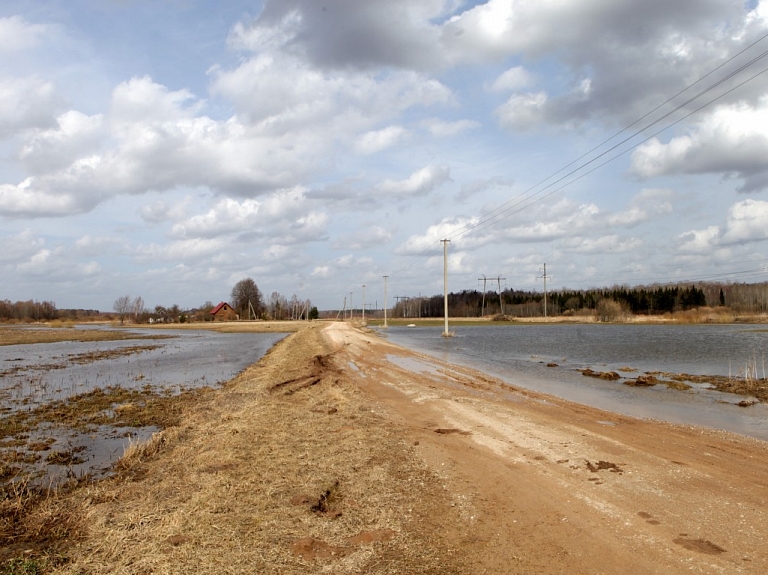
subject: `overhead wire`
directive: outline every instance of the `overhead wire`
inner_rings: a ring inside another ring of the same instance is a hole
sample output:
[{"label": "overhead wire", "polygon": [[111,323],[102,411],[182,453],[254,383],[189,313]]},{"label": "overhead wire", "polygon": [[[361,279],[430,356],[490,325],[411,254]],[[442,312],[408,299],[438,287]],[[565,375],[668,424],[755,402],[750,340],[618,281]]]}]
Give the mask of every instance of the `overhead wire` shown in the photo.
[{"label": "overhead wire", "polygon": [[[754,57],[716,82],[696,94],[599,154],[558,178],[534,194],[527,194],[585,158],[676,99],[681,95],[713,74],[768,37],[767,33],[654,108],[580,156],[504,203],[478,217],[473,224],[465,224],[446,237],[451,240],[457,240],[496,224],[512,215],[521,211],[561,190],[679,123],[766,72],[768,68],[763,70],[640,141],[546,194],[541,195],[547,190],[577,173],[643,133],[649,129],[736,76],[768,55],[768,50]],[[396,276],[417,264],[421,257],[428,255],[439,255],[439,241],[414,254],[410,261],[392,271],[390,276]]]},{"label": "overhead wire", "polygon": [[[617,149],[618,145],[611,148],[583,165],[577,169],[570,172],[535,194],[522,201],[532,200],[526,204],[521,203],[508,207],[503,213],[504,215],[482,227],[476,226],[465,232],[460,233],[458,237],[462,237],[472,231],[488,227],[535,204],[560,191],[597,170],[621,156],[643,144],[686,119],[747,83],[767,72],[768,68],[766,68],[725,92],[666,126],[646,137],[642,140],[623,150],[587,171],[580,174],[556,188],[543,195],[540,195],[551,186],[562,181],[611,151]],[[768,51],[764,54],[768,55]]]},{"label": "overhead wire", "polygon": [[[684,88],[631,123],[575,159],[513,198],[481,216],[481,219],[489,217],[509,203],[530,191],[534,189],[591,154],[668,104],[681,95],[713,74],[768,37],[768,32],[762,36]],[[730,78],[766,55],[768,51],[752,60],[727,76],[719,82],[710,87],[711,89]],[[665,118],[668,113],[643,129],[646,129]],[[684,103],[670,113],[687,104]]]},{"label": "overhead wire", "polygon": [[[553,176],[550,176],[541,182],[529,188],[520,195],[524,196],[519,202],[504,209],[476,224],[467,228],[450,239],[459,239],[476,230],[480,230],[495,224],[521,210],[509,211],[513,208],[528,200],[535,198],[551,187],[570,177],[641,134],[653,126],[664,120],[735,76],[756,62],[768,55],[767,50],[755,58],[716,83],[695,95],[660,117],[569,172],[530,196],[525,195]],[[582,177],[609,163],[622,155],[681,122],[721,98],[754,79],[768,70],[764,69],[760,72],[689,113],[640,141],[627,148],[618,154],[553,191],[537,199],[539,201],[568,186]],[[528,207],[536,201],[523,205]],[[555,173],[560,173],[564,168]],[[592,149],[597,150],[599,146]],[[502,205],[506,205],[513,200]]]}]

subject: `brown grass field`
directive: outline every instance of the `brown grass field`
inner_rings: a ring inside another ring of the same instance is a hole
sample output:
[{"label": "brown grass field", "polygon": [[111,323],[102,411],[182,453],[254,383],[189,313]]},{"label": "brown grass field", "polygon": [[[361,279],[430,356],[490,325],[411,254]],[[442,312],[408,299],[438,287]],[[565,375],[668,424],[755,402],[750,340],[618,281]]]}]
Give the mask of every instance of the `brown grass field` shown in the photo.
[{"label": "brown grass field", "polygon": [[317,573],[423,574],[536,573],[542,575],[592,573],[768,573],[767,443],[723,432],[628,418],[505,385],[492,377],[394,346],[362,328],[340,323],[315,322],[276,345],[265,357],[221,389],[178,398],[171,408],[179,416],[147,443],[131,446],[111,479],[81,482],[55,493],[33,492],[20,485],[8,491],[0,506],[0,573],[122,574]]}]

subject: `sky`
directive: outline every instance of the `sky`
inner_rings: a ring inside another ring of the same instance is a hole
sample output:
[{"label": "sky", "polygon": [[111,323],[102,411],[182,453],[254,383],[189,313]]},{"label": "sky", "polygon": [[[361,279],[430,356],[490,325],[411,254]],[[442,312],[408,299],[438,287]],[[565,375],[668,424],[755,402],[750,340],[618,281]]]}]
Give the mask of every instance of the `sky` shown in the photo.
[{"label": "sky", "polygon": [[141,297],[148,308],[178,304],[184,309],[227,300],[238,280],[252,277],[266,298],[273,292],[309,300],[323,311],[352,305],[382,308],[386,281],[387,297],[443,294],[444,239],[448,239],[448,290],[496,288],[543,290],[545,263],[548,290],[691,281],[755,282],[768,280],[768,37],[768,0],[487,0],[277,0],[216,2],[175,0],[4,0],[0,6],[0,299],[52,301],[59,307],[110,310],[120,296]]}]

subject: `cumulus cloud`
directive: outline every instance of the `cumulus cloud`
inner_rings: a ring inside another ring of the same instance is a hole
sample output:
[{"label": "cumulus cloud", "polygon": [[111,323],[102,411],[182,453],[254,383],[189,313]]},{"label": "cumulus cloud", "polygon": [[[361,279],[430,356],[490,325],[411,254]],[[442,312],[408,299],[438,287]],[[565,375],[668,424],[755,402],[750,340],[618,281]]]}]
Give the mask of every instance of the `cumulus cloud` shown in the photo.
[{"label": "cumulus cloud", "polygon": [[224,198],[219,200],[205,213],[186,218],[174,224],[170,233],[173,238],[213,238],[229,235],[239,234],[249,238],[256,237],[269,237],[275,244],[288,244],[315,241],[325,237],[328,215],[307,205],[304,188],[277,191],[262,199],[248,199],[240,201],[232,198]]},{"label": "cumulus cloud", "polygon": [[353,234],[341,236],[333,242],[333,247],[337,249],[361,250],[376,246],[380,246],[385,245],[391,241],[392,237],[392,233],[379,226],[369,226]]},{"label": "cumulus cloud", "polygon": [[725,230],[722,236],[722,242],[726,244],[762,241],[768,238],[768,202],[749,199],[734,204],[729,210]]},{"label": "cumulus cloud", "polygon": [[699,254],[706,254],[718,248],[738,244],[745,244],[764,241],[768,239],[768,202],[758,200],[748,199],[736,203],[729,208],[724,226],[711,225],[703,229],[688,231],[678,236],[680,243],[679,249],[683,252]]},{"label": "cumulus cloud", "polygon": [[59,170],[63,169],[84,155],[89,155],[98,149],[100,143],[106,135],[102,114],[88,116],[76,111],[69,111],[56,118],[57,127],[51,129],[35,131],[23,146],[19,156],[26,169],[33,174],[44,174],[53,170]]},{"label": "cumulus cloud", "polygon": [[478,122],[473,120],[459,120],[451,122],[444,121],[432,118],[421,122],[421,126],[430,132],[434,137],[447,137],[454,136],[467,131],[478,128],[482,125]]},{"label": "cumulus cloud", "polygon": [[18,185],[0,184],[0,214],[9,217],[26,217],[63,216],[81,212],[83,203],[71,194],[64,194],[53,192],[37,190],[32,187],[32,179],[27,179]]},{"label": "cumulus cloud", "polygon": [[53,83],[34,76],[18,78],[0,77],[0,139],[7,138],[19,132],[35,128],[52,128],[55,124],[56,111],[60,108],[62,103],[55,90]]},{"label": "cumulus cloud", "polygon": [[534,81],[531,73],[522,66],[517,66],[509,69],[495,79],[493,82],[486,85],[486,90],[493,92],[517,92],[532,85]]},{"label": "cumulus cloud", "polygon": [[5,53],[10,53],[28,49],[36,45],[44,35],[47,29],[45,25],[28,23],[24,18],[15,15],[8,17],[0,17],[0,36],[3,40],[0,44],[0,54]]},{"label": "cumulus cloud", "polygon": [[721,106],[691,129],[688,134],[675,137],[664,143],[655,138],[640,146],[632,155],[631,172],[643,179],[663,175],[676,174],[731,173],[745,182],[738,191],[747,192],[759,191],[768,187],[768,167],[765,160],[768,155],[768,138],[763,127],[768,124],[768,97],[764,97],[755,105],[744,103]]},{"label": "cumulus cloud", "polygon": [[404,180],[394,180],[388,179],[376,186],[376,190],[382,193],[391,194],[395,196],[416,196],[428,194],[440,185],[450,180],[450,170],[448,166],[442,165],[429,165],[415,172],[408,178]]},{"label": "cumulus cloud", "polygon": [[701,254],[710,252],[718,242],[720,234],[720,230],[719,226],[710,226],[702,230],[690,230],[677,237],[680,241],[679,250],[683,252],[699,253]]},{"label": "cumulus cloud", "polygon": [[[405,0],[335,0],[319,3],[310,0],[268,1],[253,22],[236,25],[229,40],[232,46],[258,55],[251,63],[282,53],[334,77],[339,71],[385,69],[414,70],[423,73],[435,73],[454,66],[518,56],[533,63],[548,58],[563,71],[561,84],[554,91],[538,89],[521,92],[539,82],[524,66],[511,67],[485,86],[489,91],[516,93],[498,113],[505,128],[529,127],[531,115],[554,124],[576,125],[587,118],[628,120],[636,118],[658,102],[658,93],[674,93],[742,48],[745,42],[762,34],[761,3],[750,12],[739,3],[703,0],[695,5],[652,0],[641,4],[632,1],[563,3],[558,0],[523,2],[519,0],[489,0],[480,4],[430,0],[414,4]],[[518,116],[514,114],[514,104],[523,104],[527,110]],[[654,67],[645,65],[652,56]],[[293,75],[289,66],[286,81]]]},{"label": "cumulus cloud", "polygon": [[390,126],[380,130],[366,132],[358,137],[354,144],[355,151],[360,154],[373,154],[379,152],[396,145],[407,135],[407,131],[401,126]]},{"label": "cumulus cloud", "polygon": [[208,260],[226,251],[229,247],[226,238],[193,238],[177,240],[161,245],[156,243],[140,245],[132,248],[132,256],[139,262],[157,262],[166,261],[175,262],[182,261],[188,263]]},{"label": "cumulus cloud", "polygon": [[613,253],[611,254],[627,253],[640,248],[643,244],[642,240],[634,237],[628,238],[623,238],[616,234],[612,234],[594,238],[582,237],[567,238],[561,243],[562,249],[570,253],[590,254]]},{"label": "cumulus cloud", "polygon": [[445,0],[426,0],[416,3],[400,0],[358,2],[354,0],[331,0],[320,3],[309,0],[292,0],[288,2],[268,0],[260,14],[250,25],[239,25],[234,28],[229,43],[239,49],[257,51],[281,48],[299,55],[321,68],[346,67],[351,66],[362,68],[381,66],[411,67],[425,67],[433,65],[441,59],[435,47],[438,31],[429,20],[447,15]]},{"label": "cumulus cloud", "polygon": [[510,97],[507,102],[497,108],[496,113],[502,126],[511,130],[523,130],[528,129],[541,123],[544,118],[544,108],[547,102],[547,96],[543,91],[538,93],[516,94]]},{"label": "cumulus cloud", "polygon": [[[426,252],[433,251],[440,251],[441,240],[453,237],[458,233],[475,226],[480,219],[476,218],[451,217],[442,219],[439,223],[428,226],[427,230],[422,234],[411,235],[396,249],[396,253],[402,255],[422,255]],[[484,240],[483,236],[470,236],[461,240],[463,250],[481,244]]]},{"label": "cumulus cloud", "polygon": [[0,237],[0,263],[8,263],[29,258],[33,254],[41,250],[45,244],[45,240],[30,229],[26,229],[14,235],[9,235],[4,237]]},{"label": "cumulus cloud", "polygon": [[325,278],[329,277],[331,270],[329,266],[316,266],[310,274],[312,277]]}]

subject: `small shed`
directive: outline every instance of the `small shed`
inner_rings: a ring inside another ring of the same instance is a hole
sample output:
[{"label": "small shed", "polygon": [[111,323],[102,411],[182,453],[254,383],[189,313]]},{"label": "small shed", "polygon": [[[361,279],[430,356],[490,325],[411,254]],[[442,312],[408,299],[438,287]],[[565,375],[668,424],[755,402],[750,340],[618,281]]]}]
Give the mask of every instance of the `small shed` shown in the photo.
[{"label": "small shed", "polygon": [[215,321],[230,321],[237,320],[238,316],[236,312],[232,309],[230,305],[225,302],[221,302],[216,306],[212,309],[210,313]]}]

